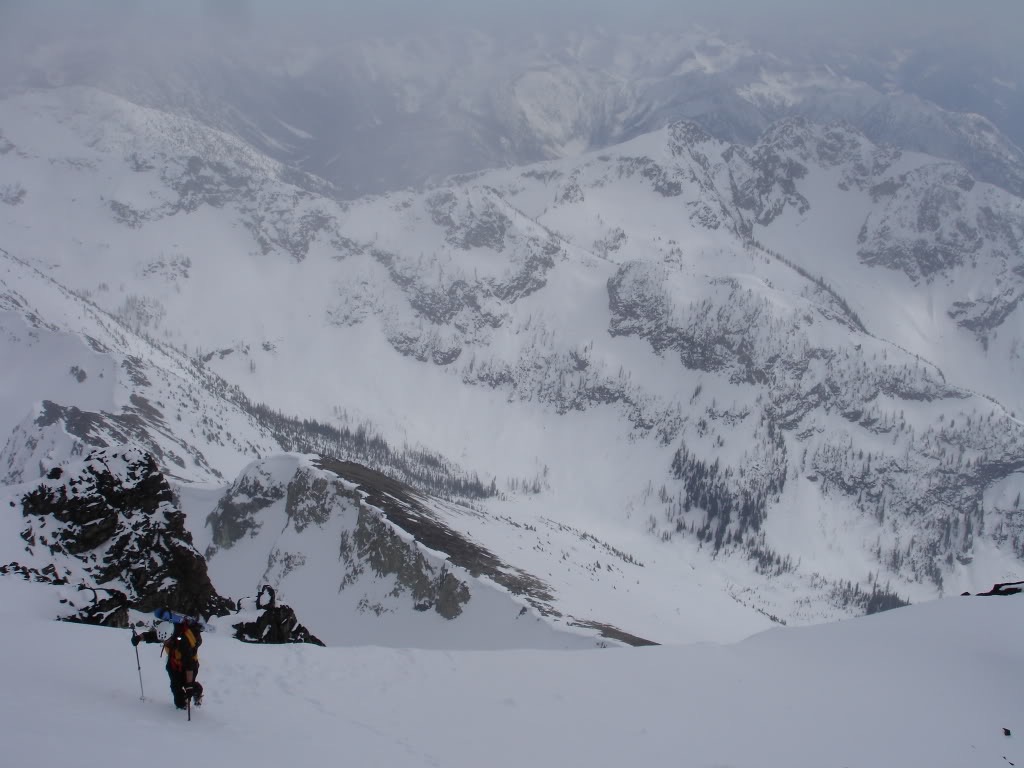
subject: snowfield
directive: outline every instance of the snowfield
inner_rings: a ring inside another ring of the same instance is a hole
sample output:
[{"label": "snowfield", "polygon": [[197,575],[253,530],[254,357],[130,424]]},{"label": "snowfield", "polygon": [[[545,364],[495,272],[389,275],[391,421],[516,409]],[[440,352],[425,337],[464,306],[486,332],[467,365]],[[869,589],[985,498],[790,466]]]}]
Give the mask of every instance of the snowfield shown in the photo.
[{"label": "snowfield", "polygon": [[180,765],[184,755],[205,765],[306,765],[491,767],[512,766],[690,766],[760,768],[1004,766],[1021,763],[1024,732],[1024,625],[1019,598],[952,598],[834,624],[770,630],[739,643],[577,651],[453,652],[374,647],[261,646],[234,641],[227,625],[207,634],[201,652],[206,701],[190,721],[173,709],[157,646],[139,646],[145,699],[141,701],[135,657],[127,631],[53,622],[57,589],[0,579],[0,616],[9,630],[0,638],[0,670],[7,694],[0,699],[5,764],[25,768],[73,765],[83,768],[143,762],[152,768]]}]

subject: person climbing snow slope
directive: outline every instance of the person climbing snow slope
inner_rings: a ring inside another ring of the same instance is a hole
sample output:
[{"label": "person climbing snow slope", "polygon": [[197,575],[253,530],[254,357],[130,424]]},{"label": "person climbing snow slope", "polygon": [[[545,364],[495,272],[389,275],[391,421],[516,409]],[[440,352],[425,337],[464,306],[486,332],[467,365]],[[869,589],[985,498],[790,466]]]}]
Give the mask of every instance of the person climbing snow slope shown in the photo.
[{"label": "person climbing snow slope", "polygon": [[179,709],[185,709],[190,696],[195,707],[202,704],[203,688],[196,679],[199,668],[199,663],[197,651],[203,640],[199,627],[188,623],[172,623],[168,621],[158,621],[153,628],[140,634],[133,633],[131,643],[136,647],[140,642],[153,643],[163,643],[162,653],[167,655],[166,669],[175,706]]}]

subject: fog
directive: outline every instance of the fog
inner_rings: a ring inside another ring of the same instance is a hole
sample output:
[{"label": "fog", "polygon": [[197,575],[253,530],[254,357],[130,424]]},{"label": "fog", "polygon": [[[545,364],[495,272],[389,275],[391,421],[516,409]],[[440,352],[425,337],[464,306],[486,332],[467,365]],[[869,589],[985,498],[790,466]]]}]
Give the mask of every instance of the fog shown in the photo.
[{"label": "fog", "polygon": [[990,0],[972,4],[957,0],[929,0],[838,2],[834,0],[733,0],[676,2],[664,0],[372,0],[333,2],[326,0],[179,0],[173,4],[157,0],[3,0],[0,4],[0,40],[20,51],[60,41],[81,43],[90,39],[121,40],[127,44],[137,42],[219,43],[232,40],[252,42],[279,39],[324,41],[469,27],[512,33],[581,29],[597,26],[631,32],[662,31],[700,24],[730,35],[754,36],[798,46],[810,43],[839,42],[849,45],[892,44],[929,38],[954,44],[970,41],[1012,51],[1019,44],[1024,21],[1024,4],[1016,0]]},{"label": "fog", "polygon": [[290,0],[175,0],[0,0],[0,86],[15,82],[43,56],[52,58],[56,52],[101,57],[108,68],[131,68],[138,56],[172,56],[211,52],[256,55],[265,50],[302,46],[338,47],[356,40],[431,35],[448,36],[447,45],[457,47],[458,34],[473,28],[511,43],[539,34],[558,35],[600,30],[603,34],[672,34],[698,26],[729,39],[741,38],[789,55],[824,49],[830,51],[922,46],[972,49],[1018,72],[1024,72],[1020,30],[1024,28],[1024,1],[1004,0],[969,3],[958,0],[928,0],[839,2],[835,0],[689,0],[514,0]]},{"label": "fog", "polygon": [[[350,195],[402,187],[494,165],[520,164],[615,143],[679,119],[697,120],[724,140],[749,142],[781,113],[748,104],[738,93],[762,80],[765,68],[812,80],[823,72],[836,83],[849,77],[877,98],[903,90],[923,97],[943,109],[984,114],[1018,144],[1024,144],[1024,60],[1019,31],[1024,28],[1024,1],[998,0],[969,4],[960,0],[863,0],[857,4],[832,0],[631,0],[291,0],[0,0],[0,95],[25,88],[80,85],[97,87],[142,106],[180,113],[237,136],[274,157],[327,177]],[[859,120],[857,111],[833,103],[831,113],[813,119]],[[717,38],[731,54],[694,53],[692,47]],[[951,138],[938,138],[917,148],[954,146]],[[299,129],[290,133],[279,120]]]}]

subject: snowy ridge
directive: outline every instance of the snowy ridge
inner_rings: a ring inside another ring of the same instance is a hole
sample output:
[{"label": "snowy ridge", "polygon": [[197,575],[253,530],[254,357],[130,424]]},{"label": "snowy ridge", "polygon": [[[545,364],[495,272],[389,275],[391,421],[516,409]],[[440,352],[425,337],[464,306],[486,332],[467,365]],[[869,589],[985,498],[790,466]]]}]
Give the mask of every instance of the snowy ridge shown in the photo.
[{"label": "snowy ridge", "polygon": [[281,450],[267,429],[222,396],[228,392],[228,386],[173,349],[159,347],[17,258],[7,253],[0,255],[3,280],[0,301],[5,359],[16,363],[5,368],[8,382],[1,412],[8,421],[2,425],[9,434],[0,459],[8,483],[26,482],[91,446],[132,445],[155,455],[167,472],[186,481],[213,481],[222,477],[222,470],[238,471],[246,457]]},{"label": "snowy ridge", "polygon": [[[458,530],[461,517],[487,518],[480,512],[421,496],[406,486],[354,464],[306,457],[281,456],[251,465],[233,484],[208,519],[210,542],[206,552],[214,581],[232,594],[242,594],[268,582],[304,616],[310,616],[314,632],[331,646],[372,643],[451,648],[524,647],[594,647],[594,630],[608,639],[599,642],[640,644],[647,642],[604,623],[564,615],[566,598],[554,586],[498,558]],[[490,527],[508,527],[508,522],[493,520]]]}]

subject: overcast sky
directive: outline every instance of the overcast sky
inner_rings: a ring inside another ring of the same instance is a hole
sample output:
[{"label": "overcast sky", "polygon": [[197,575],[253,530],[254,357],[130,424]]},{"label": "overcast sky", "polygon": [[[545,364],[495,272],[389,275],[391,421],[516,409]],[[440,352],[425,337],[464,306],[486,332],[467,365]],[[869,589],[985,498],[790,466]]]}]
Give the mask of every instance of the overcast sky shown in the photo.
[{"label": "overcast sky", "polygon": [[761,32],[799,37],[859,34],[864,40],[930,33],[1008,40],[1015,36],[1019,42],[1024,23],[1023,0],[860,0],[856,2],[829,0],[577,0],[287,0],[25,0],[0,0],[0,33],[8,40],[42,39],[108,33],[163,35],[172,29],[175,34],[260,35],[304,31],[309,34],[355,34],[467,24],[500,28],[544,29],[550,26],[582,26],[595,23],[635,28],[663,29],[697,21],[739,33]]},{"label": "overcast sky", "polygon": [[[195,60],[197,52],[214,51],[255,61],[271,61],[274,55],[308,45],[344,53],[345,40],[448,31],[456,35],[427,43],[456,47],[460,28],[481,28],[516,46],[516,34],[586,29],[598,26],[609,32],[663,32],[700,25],[731,39],[742,38],[787,58],[806,50],[816,53],[855,50],[863,46],[909,49],[925,41],[933,48],[968,46],[991,64],[992,76],[1024,83],[1024,0],[858,0],[597,0],[0,0],[0,87],[63,81],[90,82],[91,72],[130,72],[135,64]],[[58,67],[64,73],[53,79],[52,74]]]}]

